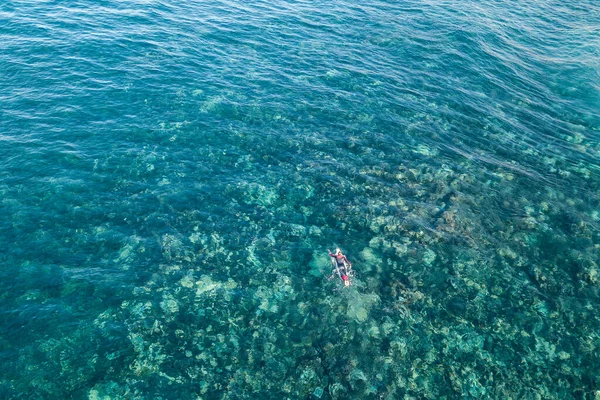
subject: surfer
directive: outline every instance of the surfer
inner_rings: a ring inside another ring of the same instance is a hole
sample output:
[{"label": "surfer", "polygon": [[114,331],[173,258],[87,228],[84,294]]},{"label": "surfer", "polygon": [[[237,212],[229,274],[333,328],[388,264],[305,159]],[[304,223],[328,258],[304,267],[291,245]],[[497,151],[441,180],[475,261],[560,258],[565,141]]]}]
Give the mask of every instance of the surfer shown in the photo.
[{"label": "surfer", "polygon": [[336,249],[335,253],[331,253],[328,249],[329,256],[332,257],[332,262],[335,267],[333,274],[337,273],[344,282],[345,286],[350,286],[349,275],[352,266],[347,257],[343,254],[339,248]]}]

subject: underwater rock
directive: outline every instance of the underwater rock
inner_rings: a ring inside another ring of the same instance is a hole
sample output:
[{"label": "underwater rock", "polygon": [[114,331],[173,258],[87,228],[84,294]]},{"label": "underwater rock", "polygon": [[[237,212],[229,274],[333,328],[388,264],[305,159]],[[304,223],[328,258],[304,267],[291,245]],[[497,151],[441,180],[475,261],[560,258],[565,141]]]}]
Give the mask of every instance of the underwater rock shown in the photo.
[{"label": "underwater rock", "polygon": [[114,259],[114,262],[118,264],[127,264],[133,262],[137,252],[143,252],[145,248],[141,245],[142,241],[141,237],[135,236],[127,238],[125,242],[119,251],[118,257]]},{"label": "underwater rock", "polygon": [[349,318],[353,319],[358,322],[362,322],[361,323],[366,321],[368,317],[368,312],[366,308],[360,306],[354,305],[349,305],[347,314]]},{"label": "underwater rock", "polygon": [[352,370],[350,374],[349,375],[349,380],[352,390],[356,390],[363,384],[367,382],[367,378],[364,372],[357,368],[353,370]]},{"label": "underwater rock", "polygon": [[331,384],[329,387],[329,393],[333,400],[334,399],[338,399],[342,396],[347,392],[346,388],[341,384],[336,382],[336,383]]},{"label": "underwater rock", "polygon": [[193,287],[195,282],[194,283],[193,276],[189,272],[184,278],[182,278],[180,282],[181,286],[185,287],[186,288],[191,288]]},{"label": "underwater rock", "polygon": [[221,283],[213,281],[209,275],[203,275],[199,280],[195,282],[196,290],[196,297],[199,297],[206,293],[214,291],[221,287]]},{"label": "underwater rock", "polygon": [[549,342],[541,337],[535,337],[536,358],[538,358],[543,357],[543,360],[553,360],[556,354],[556,345]]},{"label": "underwater rock", "polygon": [[432,265],[436,258],[437,257],[435,253],[431,249],[427,249],[424,254],[423,257],[423,262],[429,267]]},{"label": "underwater rock", "polygon": [[475,373],[470,373],[465,383],[468,387],[468,391],[471,396],[475,398],[479,398],[484,397],[487,393],[486,389],[480,382],[478,378]]},{"label": "underwater rock", "polygon": [[359,254],[360,258],[364,261],[361,265],[361,270],[368,270],[379,269],[382,264],[382,258],[376,255],[372,248],[366,246]]},{"label": "underwater rock", "polygon": [[165,294],[163,297],[163,301],[161,301],[160,305],[164,312],[168,314],[173,314],[178,312],[179,311],[179,307],[178,303],[171,294]]},{"label": "underwater rock", "polygon": [[369,247],[373,249],[379,249],[383,247],[385,243],[385,239],[384,238],[379,236],[374,236],[369,242]]},{"label": "underwater rock", "polygon": [[183,254],[184,248],[183,244],[181,240],[175,236],[171,234],[164,234],[161,238],[160,243],[164,254],[166,259],[168,260],[179,257]]},{"label": "underwater rock", "polygon": [[401,257],[405,256],[408,252],[408,247],[406,243],[394,242],[392,242],[392,246],[395,251],[396,255],[399,257]]},{"label": "underwater rock", "polygon": [[266,362],[266,370],[269,374],[273,378],[277,380],[282,380],[285,378],[286,370],[286,366],[281,362],[273,358],[269,358]]},{"label": "underwater rock", "polygon": [[254,295],[255,299],[260,300],[259,311],[266,311],[272,313],[277,313],[279,310],[279,304],[286,298],[294,293],[290,278],[286,275],[279,275],[275,284],[271,287],[262,286],[258,288]]},{"label": "underwater rock", "polygon": [[369,309],[374,305],[380,302],[379,296],[372,294],[358,294],[349,302],[347,312],[347,316],[351,319],[356,321],[362,323],[366,321],[368,317]]},{"label": "underwater rock", "polygon": [[322,375],[322,370],[316,362],[307,362],[309,363],[304,363],[298,367],[296,373],[299,378],[296,383],[296,390],[298,394],[304,398],[308,396],[314,392],[316,387],[318,387],[320,382],[320,375]]},{"label": "underwater rock", "polygon": [[558,354],[559,359],[565,361],[563,360],[568,360],[571,356],[567,352],[563,351],[560,351]]},{"label": "underwater rock", "polygon": [[120,385],[113,381],[108,381],[95,385],[88,393],[88,400],[111,400],[117,398],[132,398],[133,394],[127,386],[124,387]]},{"label": "underwater rock", "polygon": [[309,273],[314,276],[321,276],[325,275],[327,276],[331,273],[332,267],[331,258],[324,252],[314,251],[311,261],[309,263],[310,268]]},{"label": "underwater rock", "polygon": [[317,398],[320,399],[321,399],[324,393],[324,389],[320,387],[316,387],[313,392],[312,395]]},{"label": "underwater rock", "polygon": [[466,312],[468,305],[468,303],[465,299],[461,298],[453,298],[448,301],[447,305],[448,309],[455,313],[460,314]]},{"label": "underwater rock", "polygon": [[322,236],[322,230],[320,227],[313,225],[312,224],[309,228],[309,235],[318,237]]},{"label": "underwater rock", "polygon": [[285,230],[289,235],[297,237],[301,237],[306,235],[307,233],[307,228],[303,226],[298,224],[289,223],[285,225]]},{"label": "underwater rock", "polygon": [[303,385],[308,385],[312,384],[316,382],[318,378],[316,373],[314,369],[312,367],[308,366],[301,371],[300,378],[300,383]]},{"label": "underwater rock", "polygon": [[388,317],[382,326],[383,333],[385,336],[389,336],[392,332],[394,332],[397,327],[397,325]]},{"label": "underwater rock", "polygon": [[367,331],[367,332],[369,336],[370,337],[374,339],[379,339],[380,337],[380,330],[378,326],[374,324],[372,324]]},{"label": "underwater rock", "polygon": [[246,185],[246,191],[244,200],[248,203],[267,207],[272,205],[279,199],[279,195],[277,193],[273,188],[269,188],[263,185],[256,183],[251,183]]}]

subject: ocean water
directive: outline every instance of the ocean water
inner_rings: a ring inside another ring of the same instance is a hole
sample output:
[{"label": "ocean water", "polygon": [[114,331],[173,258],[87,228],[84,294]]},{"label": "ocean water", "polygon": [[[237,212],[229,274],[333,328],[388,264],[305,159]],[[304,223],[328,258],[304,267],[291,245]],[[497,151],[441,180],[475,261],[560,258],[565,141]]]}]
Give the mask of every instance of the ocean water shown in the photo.
[{"label": "ocean water", "polygon": [[[600,6],[596,0],[307,1],[91,0],[7,0],[0,7],[0,398],[15,399],[596,399],[600,398]],[[332,273],[327,251],[339,246],[353,263],[352,285],[347,289]]]}]

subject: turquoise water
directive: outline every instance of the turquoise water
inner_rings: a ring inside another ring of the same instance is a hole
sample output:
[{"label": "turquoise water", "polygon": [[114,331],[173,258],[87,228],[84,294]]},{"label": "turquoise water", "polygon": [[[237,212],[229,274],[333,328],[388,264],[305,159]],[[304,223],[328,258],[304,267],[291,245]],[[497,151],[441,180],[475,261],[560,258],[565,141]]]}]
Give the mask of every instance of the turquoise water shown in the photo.
[{"label": "turquoise water", "polygon": [[[337,0],[332,2],[198,1],[10,1],[0,4],[0,244],[3,251],[0,273],[0,393],[1,398],[54,399],[439,399],[443,398],[588,399],[600,397],[600,61],[600,5],[595,1],[411,1],[393,2]],[[346,289],[331,273],[327,250],[340,247],[354,264],[353,285]]]}]

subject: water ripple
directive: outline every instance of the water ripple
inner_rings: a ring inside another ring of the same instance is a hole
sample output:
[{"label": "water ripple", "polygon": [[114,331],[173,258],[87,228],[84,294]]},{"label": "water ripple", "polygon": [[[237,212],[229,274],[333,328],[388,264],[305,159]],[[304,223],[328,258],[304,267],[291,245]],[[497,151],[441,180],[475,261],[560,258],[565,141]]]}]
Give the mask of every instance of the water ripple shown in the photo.
[{"label": "water ripple", "polygon": [[[3,3],[0,7],[0,189],[3,218],[0,228],[4,264],[1,270],[0,396],[14,399],[26,393],[45,398],[145,397],[208,398],[396,398],[403,397],[582,398],[596,391],[599,319],[594,311],[599,295],[600,169],[600,6],[593,0],[557,2],[439,1],[274,1],[70,0]],[[325,248],[343,247],[355,264],[353,287],[345,292],[321,277],[330,273]]]}]

